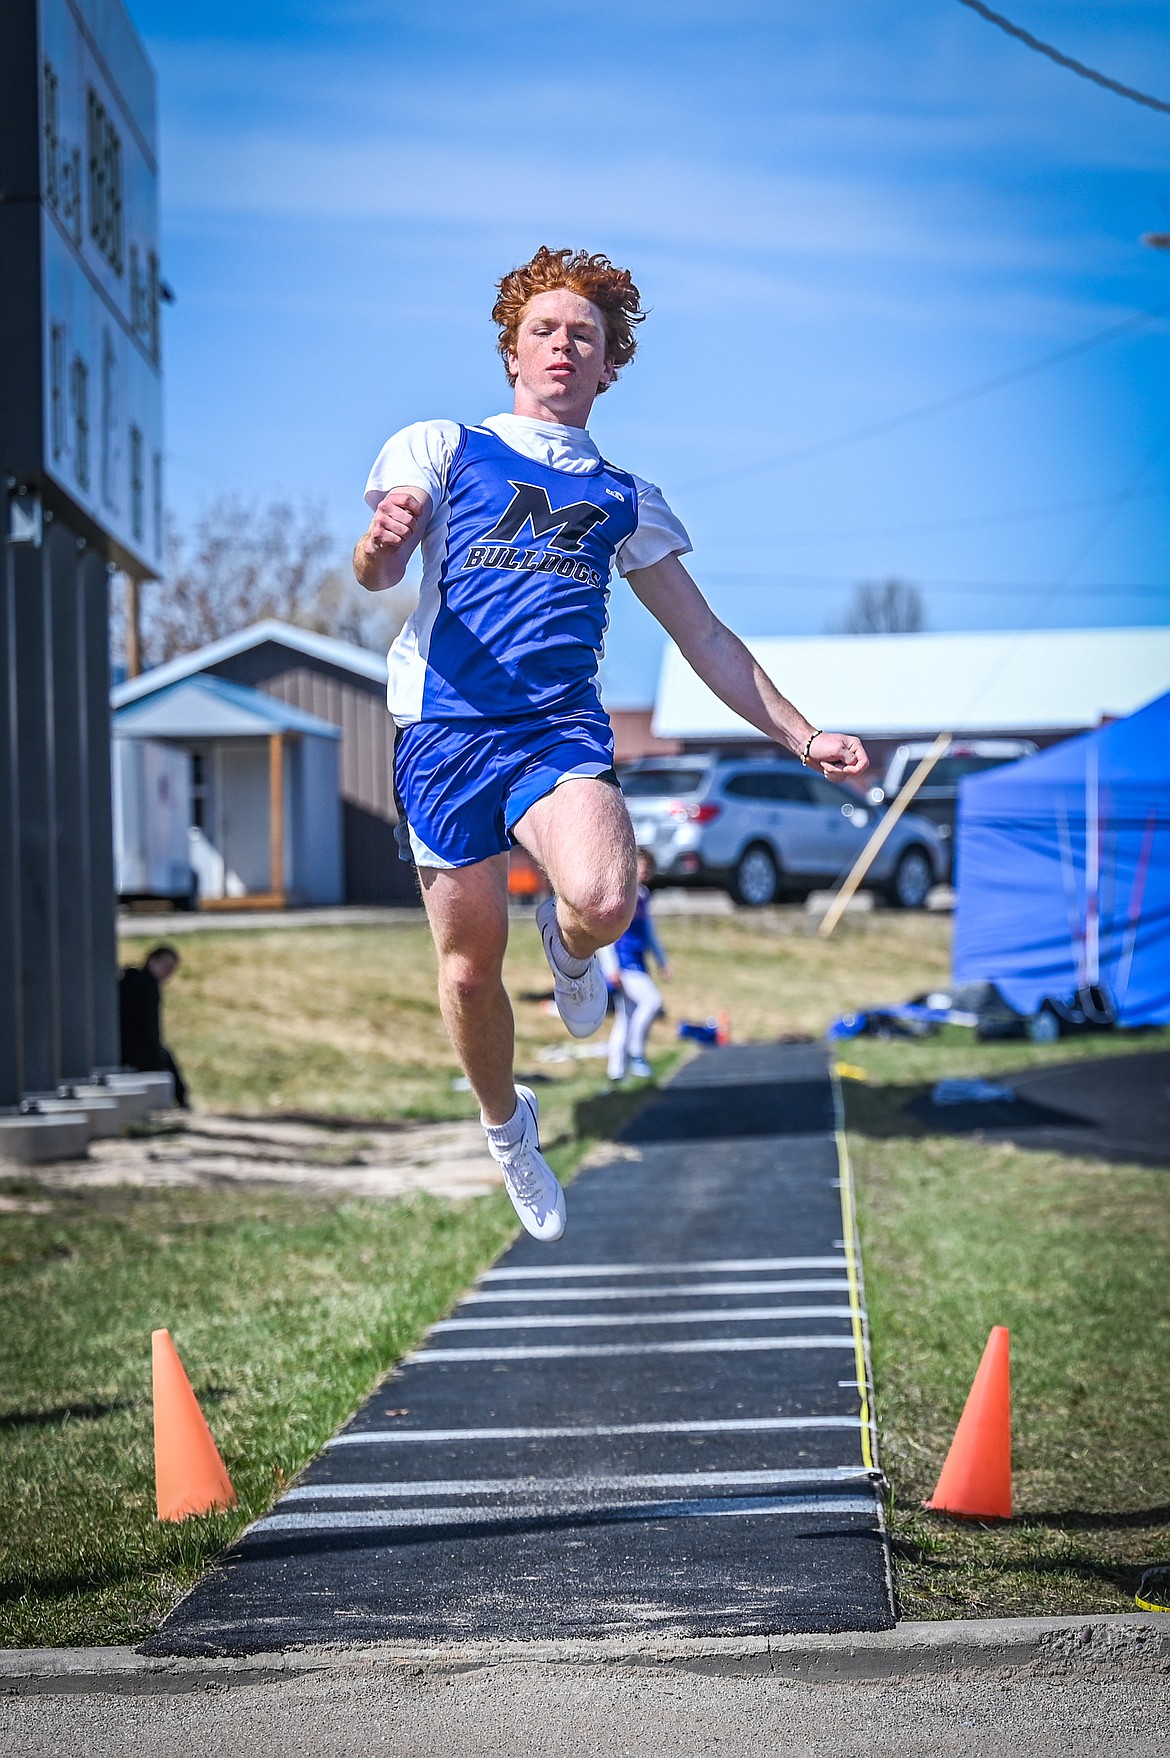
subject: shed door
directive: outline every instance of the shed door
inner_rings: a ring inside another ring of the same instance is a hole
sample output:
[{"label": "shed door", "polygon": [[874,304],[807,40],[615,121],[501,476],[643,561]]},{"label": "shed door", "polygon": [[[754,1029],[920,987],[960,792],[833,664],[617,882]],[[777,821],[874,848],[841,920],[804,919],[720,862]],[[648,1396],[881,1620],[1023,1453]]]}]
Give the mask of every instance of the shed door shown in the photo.
[{"label": "shed door", "polygon": [[228,896],[267,891],[271,888],[269,824],[269,759],[267,741],[227,741],[219,748],[218,790],[220,845],[226,868],[225,888]]}]

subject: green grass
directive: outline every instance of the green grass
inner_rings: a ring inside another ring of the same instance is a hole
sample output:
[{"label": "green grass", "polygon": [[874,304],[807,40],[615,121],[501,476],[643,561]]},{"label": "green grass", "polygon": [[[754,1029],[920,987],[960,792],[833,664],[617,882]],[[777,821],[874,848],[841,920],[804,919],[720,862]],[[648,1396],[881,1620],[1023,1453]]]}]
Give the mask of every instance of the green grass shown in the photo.
[{"label": "green grass", "polygon": [[[118,1190],[54,1195],[48,1214],[8,1212],[3,1217],[0,1365],[4,1411],[0,1425],[0,1642],[25,1645],[132,1641],[149,1631],[217,1551],[269,1503],[400,1355],[514,1233],[514,1215],[502,1195],[454,1206],[421,1197],[394,1203],[311,1201],[279,1192]],[[240,1497],[237,1511],[173,1525],[154,1519],[149,1332],[160,1325],[171,1329]],[[9,1200],[30,1187],[6,1181]]]},{"label": "green grass", "polygon": [[[1170,1176],[1166,1171],[1041,1152],[975,1139],[932,1136],[904,1111],[906,1103],[943,1075],[998,1075],[1012,1069],[1168,1047],[1170,1034],[1072,1039],[1043,1049],[1019,1043],[981,1045],[954,1031],[928,1043],[857,1041],[844,1054],[871,1075],[868,1084],[845,1082],[850,1141],[858,1188],[883,1464],[893,1484],[896,1578],[904,1617],[948,1617],[1130,1610],[1142,1569],[1170,1561],[1170,1407],[1165,1396],[1170,1340]],[[1010,1523],[959,1522],[920,1508],[931,1492],[989,1331],[998,1322],[1012,1331],[1014,1516]]]},{"label": "green grass", "polygon": [[[393,926],[202,932],[181,940],[183,963],[166,994],[167,1033],[186,1072],[196,1103],[218,1110],[434,1120],[475,1116],[474,1100],[451,1087],[459,1071],[435,1003],[435,959],[426,924],[421,921]],[[653,1042],[662,1050],[674,1036],[674,1021],[729,1010],[736,1038],[758,1040],[794,1032],[818,1035],[833,1016],[865,1001],[895,1000],[944,980],[949,964],[949,921],[944,917],[893,912],[845,920],[829,943],[811,935],[803,909],[787,907],[745,915],[665,917],[658,924],[675,972],[665,991],[670,1020],[655,1027]],[[533,922],[514,922],[505,975],[516,1009],[518,1068],[545,1074],[541,1115],[554,1134],[573,1129],[573,1110],[589,1082],[578,1064],[540,1064],[538,1049],[565,1043],[564,1029],[531,998],[550,993],[550,979]],[[124,939],[122,961],[142,958],[151,941]]]},{"label": "green grass", "polygon": [[[269,1502],[515,1231],[506,1200],[362,1202],[245,1189],[44,1191],[31,1180],[2,1181],[0,1196],[0,1644],[128,1642],[150,1631],[220,1547]],[[1170,1425],[1165,1404],[1170,1243],[1166,1173],[928,1136],[903,1109],[933,1079],[1164,1046],[1170,1039],[1078,1038],[1056,1046],[977,1045],[963,1032],[922,1043],[858,1041],[842,1051],[872,1078],[846,1087],[875,1351],[883,1461],[894,1482],[898,1584],[906,1616],[1130,1607],[1139,1569],[1170,1558]],[[225,1110],[399,1119],[474,1116],[435,1007],[433,956],[423,926],[203,933],[183,941],[184,965],[167,995],[168,1027],[200,1105]],[[660,925],[676,971],[654,1055],[660,1075],[674,1063],[673,1021],[728,1009],[739,1040],[821,1032],[833,1014],[937,986],[949,967],[948,920],[895,914],[848,919],[831,943],[810,937],[801,911],[783,908],[753,916],[666,918]],[[932,1486],[991,1323],[1013,1330],[1018,1518],[1007,1526],[960,1525],[916,1510]],[[163,1527],[154,1520],[149,1335],[160,1324],[173,1331],[241,1497],[235,1513]],[[565,1037],[530,996],[547,992],[548,976],[533,929],[517,925],[507,972],[517,1011],[519,1068],[541,1075],[543,1137],[562,1176],[628,1116],[640,1095],[608,1093],[598,1063],[539,1064],[536,1051]]]},{"label": "green grass", "polygon": [[[0,1558],[0,1647],[136,1641],[151,1631],[219,1550],[265,1509],[387,1372],[517,1233],[514,1212],[502,1194],[455,1204],[420,1196],[395,1202],[349,1201],[243,1188],[46,1190],[28,1178],[0,1179]],[[149,1335],[158,1326],[172,1331],[240,1499],[236,1511],[173,1525],[155,1520]],[[648,1090],[601,1091],[595,1065],[592,1076],[572,1075],[558,1089],[563,1128],[545,1137],[549,1159],[568,1178],[586,1150],[627,1120]],[[669,1051],[656,1059],[660,1072],[677,1060]]]}]

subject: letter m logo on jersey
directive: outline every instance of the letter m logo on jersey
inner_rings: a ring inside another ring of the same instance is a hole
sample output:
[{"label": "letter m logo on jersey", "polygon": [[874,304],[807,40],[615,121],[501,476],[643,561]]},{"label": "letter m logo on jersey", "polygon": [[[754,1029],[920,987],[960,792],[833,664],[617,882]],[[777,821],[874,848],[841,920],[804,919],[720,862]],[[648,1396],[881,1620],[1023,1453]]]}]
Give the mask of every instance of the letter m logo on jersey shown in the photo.
[{"label": "letter m logo on jersey", "polygon": [[582,501],[554,510],[543,487],[513,481],[510,485],[514,490],[513,498],[494,528],[477,540],[485,544],[494,542],[515,543],[527,526],[531,528],[533,541],[550,535],[557,549],[567,553],[579,551],[582,540],[591,529],[606,519],[608,510],[588,501]]}]

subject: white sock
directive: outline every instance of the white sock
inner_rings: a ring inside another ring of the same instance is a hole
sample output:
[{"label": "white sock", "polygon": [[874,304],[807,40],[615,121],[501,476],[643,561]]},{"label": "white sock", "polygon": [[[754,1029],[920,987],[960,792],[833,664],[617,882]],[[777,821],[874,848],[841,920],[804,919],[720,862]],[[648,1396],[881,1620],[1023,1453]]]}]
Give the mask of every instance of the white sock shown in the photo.
[{"label": "white sock", "polygon": [[573,957],[565,947],[557,924],[551,939],[551,950],[553,962],[562,975],[574,979],[581,977],[588,968],[591,961],[589,958],[581,959]]},{"label": "white sock", "polygon": [[481,1118],[489,1143],[502,1150],[517,1146],[524,1134],[528,1113],[522,1101],[517,1097],[516,1107],[509,1121],[500,1125],[489,1125]]}]

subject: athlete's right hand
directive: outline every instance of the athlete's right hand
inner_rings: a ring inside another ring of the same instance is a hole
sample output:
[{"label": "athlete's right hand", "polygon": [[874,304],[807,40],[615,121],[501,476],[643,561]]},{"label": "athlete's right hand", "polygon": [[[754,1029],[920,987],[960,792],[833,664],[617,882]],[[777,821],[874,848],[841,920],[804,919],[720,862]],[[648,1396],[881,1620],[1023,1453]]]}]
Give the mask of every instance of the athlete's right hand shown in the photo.
[{"label": "athlete's right hand", "polygon": [[376,509],[367,535],[370,548],[377,555],[392,555],[405,546],[409,546],[418,533],[420,519],[430,499],[420,491],[404,488],[395,488],[383,498]]}]

